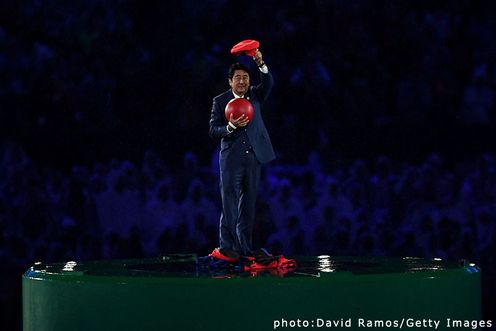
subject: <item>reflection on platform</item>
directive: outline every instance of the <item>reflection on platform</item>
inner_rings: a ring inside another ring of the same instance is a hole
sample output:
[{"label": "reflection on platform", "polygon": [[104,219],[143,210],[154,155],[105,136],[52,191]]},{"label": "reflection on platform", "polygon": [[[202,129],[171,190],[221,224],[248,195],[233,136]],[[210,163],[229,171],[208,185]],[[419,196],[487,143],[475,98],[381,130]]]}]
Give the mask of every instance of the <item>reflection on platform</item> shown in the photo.
[{"label": "reflection on platform", "polygon": [[[223,273],[238,277],[254,276],[241,268],[237,268],[236,264],[228,265],[223,268],[213,267],[204,262],[194,254],[179,254],[175,255],[168,255],[153,259],[80,262],[71,261],[63,263],[44,264],[40,262],[35,264],[25,275],[32,277],[40,276],[40,274],[53,275],[57,274],[61,275],[126,276],[137,277],[142,276],[165,277],[217,277]],[[346,272],[356,275],[364,275],[398,273],[415,273],[424,272],[439,273],[457,270],[463,270],[469,273],[478,273],[479,269],[476,265],[466,260],[450,261],[437,258],[430,259],[410,257],[396,258],[374,257],[333,257],[328,255],[296,257],[297,267],[283,275],[287,277],[306,276],[319,276],[323,273],[339,273]],[[271,275],[268,272],[257,275]]]}]

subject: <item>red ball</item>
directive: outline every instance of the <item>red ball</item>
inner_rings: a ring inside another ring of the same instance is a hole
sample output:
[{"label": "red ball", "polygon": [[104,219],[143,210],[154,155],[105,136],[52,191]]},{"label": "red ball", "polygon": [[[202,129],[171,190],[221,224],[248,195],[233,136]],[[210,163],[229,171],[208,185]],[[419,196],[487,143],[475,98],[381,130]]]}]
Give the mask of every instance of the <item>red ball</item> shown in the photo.
[{"label": "red ball", "polygon": [[234,119],[237,119],[243,114],[251,121],[254,115],[254,111],[251,102],[246,99],[242,98],[235,98],[228,102],[225,109],[225,115],[228,121],[232,113]]}]

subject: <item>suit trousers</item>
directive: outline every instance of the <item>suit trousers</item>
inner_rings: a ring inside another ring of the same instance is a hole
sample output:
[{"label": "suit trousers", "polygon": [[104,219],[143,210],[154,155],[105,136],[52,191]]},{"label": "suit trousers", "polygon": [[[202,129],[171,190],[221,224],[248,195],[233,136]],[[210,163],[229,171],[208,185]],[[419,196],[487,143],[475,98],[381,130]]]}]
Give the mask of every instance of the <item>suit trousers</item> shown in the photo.
[{"label": "suit trousers", "polygon": [[226,248],[234,250],[244,255],[249,255],[252,251],[252,241],[255,218],[255,210],[257,191],[260,179],[261,165],[255,156],[252,149],[235,154],[231,151],[230,155],[224,159],[221,158],[220,171],[220,185],[222,201],[222,212],[220,220],[220,248]]}]

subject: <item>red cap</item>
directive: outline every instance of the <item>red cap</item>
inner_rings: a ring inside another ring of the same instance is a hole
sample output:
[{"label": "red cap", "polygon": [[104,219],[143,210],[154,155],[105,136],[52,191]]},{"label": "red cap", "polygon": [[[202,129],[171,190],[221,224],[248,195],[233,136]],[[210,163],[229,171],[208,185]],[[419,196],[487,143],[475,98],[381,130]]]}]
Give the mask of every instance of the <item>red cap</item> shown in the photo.
[{"label": "red cap", "polygon": [[232,47],[231,52],[231,54],[233,54],[237,56],[244,54],[248,55],[249,56],[255,56],[256,51],[259,47],[260,43],[256,40],[243,40]]}]

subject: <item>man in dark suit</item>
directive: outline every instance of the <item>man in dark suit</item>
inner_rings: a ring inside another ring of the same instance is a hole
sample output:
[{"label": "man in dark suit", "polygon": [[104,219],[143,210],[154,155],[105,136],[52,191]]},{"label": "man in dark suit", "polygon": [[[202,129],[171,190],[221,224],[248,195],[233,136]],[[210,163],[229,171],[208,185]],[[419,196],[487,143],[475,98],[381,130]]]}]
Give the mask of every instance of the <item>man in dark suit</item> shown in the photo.
[{"label": "man in dark suit", "polygon": [[[269,95],[273,85],[273,78],[262,58],[262,54],[258,49],[253,58],[259,68],[262,82],[256,86],[250,86],[250,76],[247,68],[241,64],[236,63],[231,66],[228,74],[230,89],[214,98],[211,114],[209,134],[212,138],[221,138],[220,163],[220,183],[222,202],[222,213],[220,219],[220,250],[225,249],[232,250],[244,256],[252,254],[252,239],[255,217],[255,207],[257,190],[260,178],[261,164],[274,160],[275,154],[269,136],[262,118],[261,107]],[[254,115],[250,122],[243,114],[238,118],[231,117],[229,121],[225,118],[225,107],[230,100],[242,97],[253,103]]]}]

